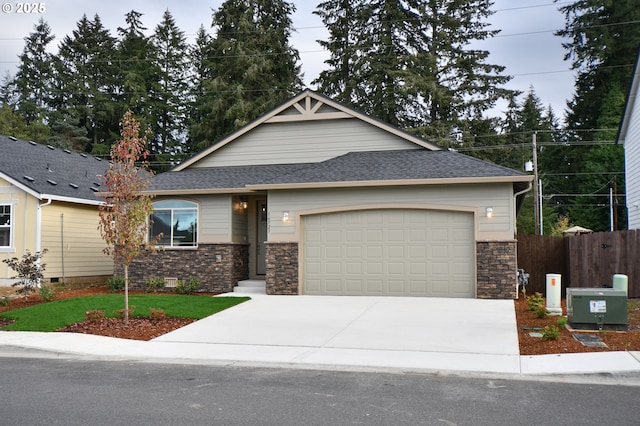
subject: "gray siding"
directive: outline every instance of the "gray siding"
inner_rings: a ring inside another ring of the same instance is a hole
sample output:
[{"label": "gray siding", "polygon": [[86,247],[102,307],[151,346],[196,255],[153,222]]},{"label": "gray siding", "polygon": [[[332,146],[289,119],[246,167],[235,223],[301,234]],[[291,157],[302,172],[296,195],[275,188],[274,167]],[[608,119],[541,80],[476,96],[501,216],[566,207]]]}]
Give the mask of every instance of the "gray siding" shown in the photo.
[{"label": "gray siding", "polygon": [[[320,209],[347,209],[358,206],[366,206],[370,208],[398,205],[404,208],[440,208],[445,210],[449,207],[453,206],[465,211],[475,211],[477,219],[477,232],[476,236],[477,240],[514,239],[515,227],[512,218],[515,217],[512,184],[498,184],[446,186],[435,185],[431,186],[339,189],[272,191],[269,195],[269,222],[270,228],[269,241],[298,241],[296,217],[297,214]],[[486,207],[493,208],[493,218],[486,218]],[[282,218],[284,211],[289,212],[290,221],[283,223]]]},{"label": "gray siding", "polygon": [[337,120],[263,124],[204,158],[190,167],[204,167],[299,163],[323,161],[349,152],[406,149],[416,149],[417,145],[357,119],[341,119]]}]

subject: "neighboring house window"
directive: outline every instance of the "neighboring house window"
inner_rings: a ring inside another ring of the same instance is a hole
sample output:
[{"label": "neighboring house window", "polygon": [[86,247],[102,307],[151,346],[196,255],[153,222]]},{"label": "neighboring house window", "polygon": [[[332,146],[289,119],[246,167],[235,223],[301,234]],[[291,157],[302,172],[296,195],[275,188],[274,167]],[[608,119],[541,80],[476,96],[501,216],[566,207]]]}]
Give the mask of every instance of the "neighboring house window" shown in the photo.
[{"label": "neighboring house window", "polygon": [[168,247],[193,247],[197,246],[197,233],[198,207],[196,203],[179,200],[166,200],[153,203],[154,212],[150,217],[150,240],[158,240],[157,245]]},{"label": "neighboring house window", "polygon": [[11,243],[12,225],[11,205],[0,205],[0,247],[5,248],[11,247]]}]

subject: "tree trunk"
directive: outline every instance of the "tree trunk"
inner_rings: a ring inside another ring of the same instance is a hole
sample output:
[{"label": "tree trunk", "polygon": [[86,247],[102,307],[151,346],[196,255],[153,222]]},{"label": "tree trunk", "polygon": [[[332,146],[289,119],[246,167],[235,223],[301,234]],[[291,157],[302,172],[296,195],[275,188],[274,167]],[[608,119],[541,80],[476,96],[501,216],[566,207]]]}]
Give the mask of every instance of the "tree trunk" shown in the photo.
[{"label": "tree trunk", "polygon": [[128,265],[126,264],[124,265],[125,283],[124,291],[125,299],[124,320],[124,324],[128,324],[129,316],[129,309],[128,290],[129,282]]}]

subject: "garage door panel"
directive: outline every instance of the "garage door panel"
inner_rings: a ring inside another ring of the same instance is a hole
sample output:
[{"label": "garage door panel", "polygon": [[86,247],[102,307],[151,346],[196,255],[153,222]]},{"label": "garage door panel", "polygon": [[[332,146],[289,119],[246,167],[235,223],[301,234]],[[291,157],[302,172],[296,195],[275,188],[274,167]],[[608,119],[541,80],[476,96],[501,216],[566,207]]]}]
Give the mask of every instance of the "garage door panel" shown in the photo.
[{"label": "garage door panel", "polygon": [[473,215],[468,213],[421,210],[398,210],[390,209],[343,212],[310,216],[303,219],[303,294],[389,295],[422,296],[475,297],[475,246],[473,227]]}]

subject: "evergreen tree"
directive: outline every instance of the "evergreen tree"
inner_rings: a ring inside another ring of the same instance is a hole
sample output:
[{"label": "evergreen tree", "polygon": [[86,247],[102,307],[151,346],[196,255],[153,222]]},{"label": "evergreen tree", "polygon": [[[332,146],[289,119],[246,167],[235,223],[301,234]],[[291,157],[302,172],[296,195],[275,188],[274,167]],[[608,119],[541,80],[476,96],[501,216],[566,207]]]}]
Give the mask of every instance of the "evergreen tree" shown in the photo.
[{"label": "evergreen tree", "polygon": [[85,149],[90,142],[90,140],[87,136],[87,128],[81,127],[78,119],[67,114],[57,120],[51,124],[51,130],[52,134],[48,141],[51,145],[80,152]]},{"label": "evergreen tree", "polygon": [[55,37],[52,33],[49,25],[41,18],[34,27],[34,31],[25,38],[25,46],[20,57],[20,62],[14,83],[17,100],[17,110],[24,118],[27,125],[35,122],[46,123],[48,116],[51,95],[53,75],[52,62],[52,55],[46,51],[48,45]]},{"label": "evergreen tree", "polygon": [[[162,89],[160,83],[161,73],[156,59],[157,55],[154,46],[144,34],[145,28],[141,21],[142,13],[132,10],[124,16],[127,26],[118,28],[121,39],[118,45],[120,87],[118,101],[119,107],[125,110],[131,110],[140,120],[143,127],[148,128],[154,111],[160,108],[160,93]],[[156,154],[160,148],[153,145],[150,149],[151,154]]]},{"label": "evergreen tree", "polygon": [[196,102],[196,109],[204,115],[202,121],[191,126],[190,135],[197,143],[199,149],[205,148],[220,138],[239,128],[288,99],[301,88],[301,81],[298,51],[289,44],[292,27],[291,14],[296,10],[293,5],[283,0],[226,0],[213,15],[213,26],[217,30],[208,50],[206,65],[211,75],[203,84],[204,92]]},{"label": "evergreen tree", "polygon": [[100,150],[97,145],[109,146],[119,133],[118,125],[119,117],[114,98],[117,81],[116,70],[114,66],[116,40],[103,25],[97,14],[92,22],[85,15],[81,18],[71,36],[66,36],[61,43],[55,63],[57,79],[54,104],[56,110],[64,113],[54,121],[63,119],[65,113],[78,122],[78,126],[86,129],[89,140],[83,150],[95,153]]},{"label": "evergreen tree", "polygon": [[156,154],[155,160],[165,162],[171,160],[171,155],[177,154],[183,151],[182,145],[184,138],[186,119],[186,109],[188,101],[188,88],[189,68],[188,47],[184,33],[177,26],[170,12],[167,10],[163,15],[163,20],[156,28],[151,41],[156,54],[155,63],[160,72],[159,77],[160,90],[153,104],[152,122],[153,138],[149,142],[151,152]]},{"label": "evergreen tree", "polygon": [[191,74],[189,81],[189,94],[188,101],[189,105],[188,124],[190,130],[184,149],[185,153],[192,154],[198,151],[198,142],[193,138],[193,134],[200,134],[200,126],[204,121],[208,113],[206,106],[211,104],[214,94],[206,92],[204,86],[211,76],[211,70],[207,65],[209,58],[211,38],[201,24],[196,34],[195,43],[189,48],[189,57],[192,65]]},{"label": "evergreen tree", "polygon": [[[570,202],[570,221],[597,231],[608,230],[610,221],[608,201],[604,201],[613,182],[613,174],[623,172],[623,153],[619,146],[602,145],[603,142],[612,141],[621,118],[624,102],[623,94],[629,86],[633,67],[631,58],[635,58],[640,41],[640,32],[637,25],[640,20],[640,9],[634,1],[628,0],[607,1],[595,0],[580,0],[559,8],[565,15],[565,28],[557,33],[566,40],[563,45],[566,51],[565,60],[571,60],[572,67],[577,73],[574,95],[568,104],[567,127],[569,134],[565,143],[588,141],[591,145],[576,148],[568,160],[570,177],[570,191],[581,195]],[[625,211],[621,207],[618,212],[619,227],[624,226]]]},{"label": "evergreen tree", "polygon": [[[327,62],[331,67],[315,81],[325,93],[349,102],[366,113],[405,128],[418,128],[418,132],[437,140],[448,139],[458,124],[459,119],[474,119],[493,106],[497,98],[508,96],[508,91],[499,87],[508,81],[509,77],[503,76],[504,67],[486,63],[488,51],[468,49],[469,43],[493,36],[498,31],[489,31],[484,20],[491,15],[490,2],[479,0],[464,2],[453,0],[361,0],[350,2],[336,1],[321,2],[317,12],[329,30],[330,40],[321,44],[330,50],[331,58]],[[342,58],[346,53],[350,59]]]}]

